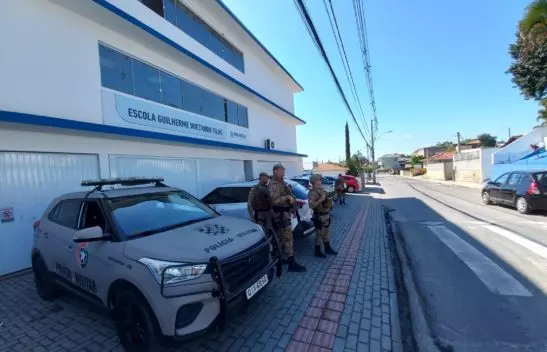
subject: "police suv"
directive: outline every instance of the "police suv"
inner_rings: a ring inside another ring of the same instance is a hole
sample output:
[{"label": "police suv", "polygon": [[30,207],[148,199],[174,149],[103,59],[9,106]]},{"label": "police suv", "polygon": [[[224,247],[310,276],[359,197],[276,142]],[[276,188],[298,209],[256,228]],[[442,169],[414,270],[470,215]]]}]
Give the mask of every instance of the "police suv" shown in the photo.
[{"label": "police suv", "polygon": [[[222,328],[227,319],[271,282],[275,274],[281,275],[278,246],[274,239],[265,235],[261,227],[249,221],[221,215],[188,193],[165,185],[162,178],[125,178],[81,182],[83,187],[93,186],[92,190],[64,195],[54,200],[34,226],[34,246],[32,252],[32,266],[38,293],[43,299],[52,300],[62,290],[74,292],[81,297],[100,304],[111,311],[115,320],[120,341],[126,351],[158,351],[169,341],[186,337],[218,327]],[[106,185],[131,186],[102,189]]]}]

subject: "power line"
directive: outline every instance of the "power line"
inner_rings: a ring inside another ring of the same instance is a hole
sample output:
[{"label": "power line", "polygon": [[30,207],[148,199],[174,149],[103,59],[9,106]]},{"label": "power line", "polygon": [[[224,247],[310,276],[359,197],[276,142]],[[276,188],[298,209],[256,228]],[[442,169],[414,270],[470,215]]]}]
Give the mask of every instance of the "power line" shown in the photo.
[{"label": "power line", "polygon": [[345,73],[353,96],[360,110],[361,116],[365,130],[365,134],[369,135],[368,129],[368,125],[366,122],[365,115],[357,91],[349,63],[344,45],[340,32],[337,19],[334,10],[331,0],[328,0],[330,7],[330,11],[332,14],[332,20],[329,12],[329,8],[327,5],[327,0],[323,0],[326,12],[329,19],[331,29],[336,42],[339,54],[342,61]]},{"label": "power line", "polygon": [[362,54],[363,66],[365,70],[366,79],[370,100],[373,116],[374,124],[374,128],[377,132],[378,124],[376,106],[374,95],[374,91],[371,70],[370,58],[368,44],[368,36],[366,26],[366,21],[364,11],[364,7],[361,3],[361,0],[353,0],[353,4],[355,16],[361,49]]},{"label": "power line", "polygon": [[344,93],[337,77],[334,71],[318,34],[305,6],[302,0],[294,0],[298,10],[301,14],[301,17],[303,17],[304,23],[311,33],[310,34],[320,53],[328,67],[332,77],[346,107],[352,118],[362,137],[365,141],[367,145],[369,145],[368,141],[361,129]]}]

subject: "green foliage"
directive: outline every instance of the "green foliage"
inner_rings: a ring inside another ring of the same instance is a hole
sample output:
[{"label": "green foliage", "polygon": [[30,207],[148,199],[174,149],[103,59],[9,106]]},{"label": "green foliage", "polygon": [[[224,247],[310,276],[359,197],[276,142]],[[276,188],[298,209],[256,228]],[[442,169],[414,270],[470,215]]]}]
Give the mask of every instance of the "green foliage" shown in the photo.
[{"label": "green foliage", "polygon": [[529,6],[524,17],[519,23],[516,42],[510,46],[509,53],[513,61],[507,72],[512,74],[512,81],[520,90],[525,99],[532,99],[540,102],[541,108],[538,113],[538,120],[547,121],[546,101],[547,97],[547,0],[535,0]]},{"label": "green foliage", "polygon": [[346,174],[351,175],[357,177],[363,170],[364,172],[364,166],[361,161],[359,155],[355,154],[349,158],[347,164],[346,162],[346,167],[349,169]]},{"label": "green foliage", "polygon": [[410,159],[411,166],[413,167],[417,164],[421,164],[424,161],[425,157],[420,155],[412,155]]},{"label": "green foliage", "polygon": [[495,147],[497,143],[497,137],[491,135],[487,133],[484,133],[477,136],[478,141],[479,140],[482,147]]},{"label": "green foliage", "polygon": [[345,129],[345,149],[346,163],[351,157],[350,144],[350,140],[349,129],[347,121],[346,120]]}]

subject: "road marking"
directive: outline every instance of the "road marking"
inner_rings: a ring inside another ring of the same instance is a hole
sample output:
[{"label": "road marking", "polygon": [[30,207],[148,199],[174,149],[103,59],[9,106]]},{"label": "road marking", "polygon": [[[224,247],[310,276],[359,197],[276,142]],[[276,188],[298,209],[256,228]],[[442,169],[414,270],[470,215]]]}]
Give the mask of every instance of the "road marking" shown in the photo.
[{"label": "road marking", "polygon": [[547,247],[525,238],[510,231],[504,229],[497,226],[491,225],[485,225],[484,227],[487,229],[504,237],[515,243],[516,243],[538,255],[546,259],[547,259]]},{"label": "road marking", "polygon": [[467,265],[488,288],[492,292],[499,295],[516,296],[532,296],[532,293],[519,282],[490,259],[460,237],[455,233],[444,226],[428,226],[431,231]]}]

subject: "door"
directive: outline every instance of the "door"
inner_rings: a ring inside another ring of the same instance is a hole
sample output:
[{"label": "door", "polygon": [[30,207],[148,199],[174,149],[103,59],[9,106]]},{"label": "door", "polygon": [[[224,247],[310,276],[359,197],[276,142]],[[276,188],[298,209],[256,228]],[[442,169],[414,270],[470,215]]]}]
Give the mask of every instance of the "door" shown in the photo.
[{"label": "door", "polygon": [[196,161],[191,159],[151,157],[111,155],[109,158],[111,177],[163,177],[167,185],[180,188],[195,196],[199,195],[197,168]]},{"label": "door", "polygon": [[203,202],[209,205],[213,205],[217,211],[221,214],[249,220],[250,217],[247,206],[248,202],[248,197],[250,192],[251,186],[244,186],[240,187],[221,187],[217,188],[203,198]]},{"label": "door", "polygon": [[79,199],[67,199],[58,203],[47,216],[47,220],[41,222],[40,226],[41,230],[40,235],[40,248],[43,257],[49,270],[56,273],[68,282],[73,282],[73,270],[74,262],[78,259],[75,255],[75,244],[72,239],[74,234],[77,230],[78,224],[78,219],[81,211],[82,201]]},{"label": "door", "polygon": [[18,152],[0,152],[0,209],[12,209],[12,217],[0,223],[0,276],[31,267],[30,255],[33,244],[33,222],[42,217],[43,213],[55,197],[71,192],[81,190],[81,181],[85,179],[94,179],[99,178],[99,167],[98,156],[94,154],[77,154]]},{"label": "door", "polygon": [[509,177],[510,173],[505,173],[492,182],[492,183],[489,190],[490,192],[490,196],[491,200],[498,201],[504,201],[502,200],[501,191],[501,187],[504,186],[507,181]]},{"label": "door", "polygon": [[[113,272],[119,264],[115,260],[120,257],[122,243],[110,241],[98,241],[86,243],[74,243],[74,256],[76,259],[71,262],[71,269],[74,273],[73,284],[85,293],[92,296],[104,298],[107,296],[108,286],[108,281],[105,276],[99,273]],[[107,223],[104,213],[99,203],[95,200],[84,200],[80,217],[78,223],[78,230],[97,226],[101,227],[106,237],[113,232]]]},{"label": "door", "polygon": [[521,177],[522,179],[522,174],[518,173],[512,173],[509,177],[505,185],[502,186],[500,192],[503,203],[508,205],[515,204],[516,196],[520,183]]}]

